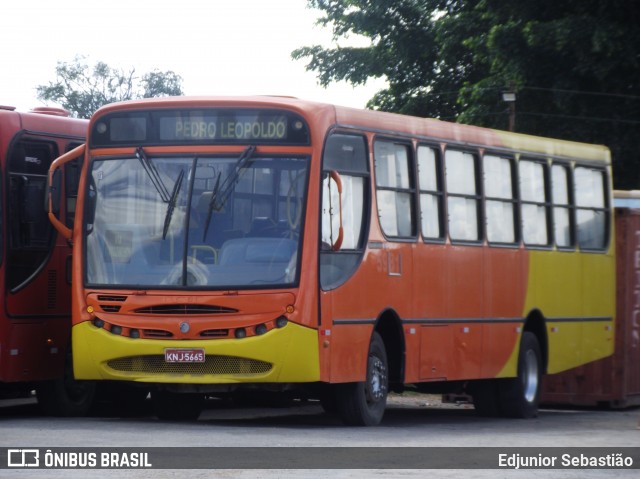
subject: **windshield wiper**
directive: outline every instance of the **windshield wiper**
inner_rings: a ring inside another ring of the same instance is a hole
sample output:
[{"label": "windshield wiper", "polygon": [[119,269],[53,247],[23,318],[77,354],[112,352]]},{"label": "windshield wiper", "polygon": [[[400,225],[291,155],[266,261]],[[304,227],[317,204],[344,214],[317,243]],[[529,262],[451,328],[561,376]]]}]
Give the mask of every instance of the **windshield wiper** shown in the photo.
[{"label": "windshield wiper", "polygon": [[164,203],[169,203],[171,198],[165,184],[163,182],[158,171],[146,154],[142,147],[138,147],[136,150],[136,156],[142,165],[145,171],[149,177]]},{"label": "windshield wiper", "polygon": [[247,147],[236,161],[233,171],[229,174],[220,186],[220,179],[221,173],[219,174],[212,192],[211,199],[209,203],[208,211],[203,236],[203,242],[206,238],[213,211],[220,211],[230,196],[242,172],[248,165],[257,147],[252,145]]},{"label": "windshield wiper", "polygon": [[179,193],[183,180],[185,170],[181,170],[170,194],[157,169],[148,157],[142,147],[136,148],[136,156],[142,165],[144,169],[161,198],[162,202],[167,203],[167,209],[164,222],[162,240],[166,238]]},{"label": "windshield wiper", "polygon": [[184,174],[184,170],[181,170],[179,175],[177,179],[170,197],[168,202],[167,209],[164,222],[162,239],[165,239],[170,225],[173,212],[174,211],[178,196],[183,180]]}]

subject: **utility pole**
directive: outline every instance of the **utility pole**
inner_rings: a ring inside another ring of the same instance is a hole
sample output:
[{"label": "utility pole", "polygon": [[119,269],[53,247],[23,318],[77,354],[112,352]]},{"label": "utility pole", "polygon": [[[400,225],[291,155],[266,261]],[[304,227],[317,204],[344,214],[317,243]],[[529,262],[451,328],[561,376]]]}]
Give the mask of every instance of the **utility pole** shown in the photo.
[{"label": "utility pole", "polygon": [[502,100],[506,103],[508,103],[508,131],[515,131],[516,109],[516,94],[513,88],[509,91],[504,91],[502,94]]}]

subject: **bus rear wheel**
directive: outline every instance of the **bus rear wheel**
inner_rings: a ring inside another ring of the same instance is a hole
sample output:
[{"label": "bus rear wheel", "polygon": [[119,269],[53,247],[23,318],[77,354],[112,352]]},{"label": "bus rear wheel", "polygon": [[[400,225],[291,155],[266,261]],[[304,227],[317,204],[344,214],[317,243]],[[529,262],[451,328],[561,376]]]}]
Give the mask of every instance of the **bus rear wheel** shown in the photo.
[{"label": "bus rear wheel", "polygon": [[336,388],[337,400],[336,404],[339,415],[346,424],[361,426],[374,426],[381,422],[386,406],[388,390],[388,364],[386,352],[383,341],[379,334],[374,332],[370,344],[368,356],[366,378],[365,382],[338,384]]},{"label": "bus rear wheel", "polygon": [[484,380],[478,382],[472,387],[473,402],[477,413],[481,416],[491,417],[532,418],[537,416],[540,395],[542,368],[542,360],[539,343],[535,335],[530,332],[524,332],[521,339],[518,361],[518,374],[516,378]]},{"label": "bus rear wheel", "polygon": [[500,384],[499,397],[500,410],[504,416],[515,418],[532,418],[537,416],[541,389],[542,361],[540,346],[535,335],[530,332],[524,332],[521,339],[518,361],[518,377],[505,380]]}]

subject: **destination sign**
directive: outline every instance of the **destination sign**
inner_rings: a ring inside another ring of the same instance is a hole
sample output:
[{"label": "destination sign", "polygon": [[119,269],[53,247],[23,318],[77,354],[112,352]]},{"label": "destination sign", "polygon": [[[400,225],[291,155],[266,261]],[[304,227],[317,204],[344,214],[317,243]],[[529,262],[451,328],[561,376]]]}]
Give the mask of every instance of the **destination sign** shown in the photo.
[{"label": "destination sign", "polygon": [[111,113],[95,121],[92,128],[90,143],[91,147],[163,145],[237,143],[252,143],[308,145],[310,141],[308,126],[301,116],[293,112],[273,109],[228,109],[205,108],[201,109],[151,110],[136,109]]},{"label": "destination sign", "polygon": [[258,118],[251,116],[236,116],[232,119],[218,116],[212,117],[192,118],[172,117],[160,118],[160,139],[164,141],[169,140],[214,140],[218,139],[227,140],[283,140],[287,138],[288,129],[287,117],[280,115]]}]

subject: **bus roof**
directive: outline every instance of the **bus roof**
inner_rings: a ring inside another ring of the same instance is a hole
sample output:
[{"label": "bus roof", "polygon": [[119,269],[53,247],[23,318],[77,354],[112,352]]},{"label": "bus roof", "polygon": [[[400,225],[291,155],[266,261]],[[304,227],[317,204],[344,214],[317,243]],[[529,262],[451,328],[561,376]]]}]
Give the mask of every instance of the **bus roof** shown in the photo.
[{"label": "bus roof", "polygon": [[93,116],[96,117],[114,111],[129,109],[228,107],[288,108],[296,111],[308,118],[311,114],[317,118],[324,117],[337,126],[368,129],[389,135],[410,136],[432,141],[452,141],[463,145],[502,148],[546,156],[562,157],[611,163],[610,150],[605,146],[541,137],[443,121],[435,119],[415,117],[393,113],[346,107],[282,96],[206,96],[194,97],[182,96],[144,99],[113,103],[100,108]]}]

